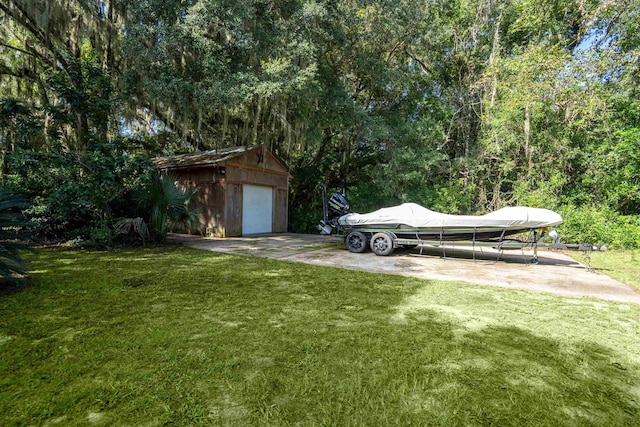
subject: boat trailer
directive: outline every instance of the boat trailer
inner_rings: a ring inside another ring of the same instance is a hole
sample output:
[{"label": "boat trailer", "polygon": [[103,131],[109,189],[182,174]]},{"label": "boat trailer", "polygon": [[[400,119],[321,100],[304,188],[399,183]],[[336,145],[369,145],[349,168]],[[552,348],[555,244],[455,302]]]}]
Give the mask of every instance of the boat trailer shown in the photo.
[{"label": "boat trailer", "polygon": [[349,212],[349,204],[344,192],[336,192],[327,200],[326,191],[323,187],[323,219],[317,227],[322,234],[330,234],[343,239],[349,251],[355,253],[362,253],[370,249],[377,256],[390,256],[396,248],[419,248],[422,256],[424,248],[442,248],[443,257],[446,257],[446,249],[460,247],[471,248],[475,260],[476,249],[491,248],[498,251],[497,262],[506,250],[521,250],[524,258],[524,250],[529,249],[534,251],[530,263],[538,263],[538,247],[550,250],[571,250],[582,251],[586,266],[590,268],[590,254],[594,251],[607,251],[607,246],[596,246],[588,243],[576,244],[561,244],[557,231],[546,227],[521,230],[514,237],[513,232],[504,231],[487,239],[491,234],[481,227],[472,227],[452,236],[445,227],[430,229],[426,239],[424,230],[407,228],[399,224],[388,227],[345,226],[340,224],[338,220]]}]

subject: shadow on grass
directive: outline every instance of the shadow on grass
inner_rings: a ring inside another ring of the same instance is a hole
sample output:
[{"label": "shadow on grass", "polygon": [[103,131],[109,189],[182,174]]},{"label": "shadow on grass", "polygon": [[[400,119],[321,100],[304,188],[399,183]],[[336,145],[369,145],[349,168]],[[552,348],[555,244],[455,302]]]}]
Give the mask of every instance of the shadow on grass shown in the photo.
[{"label": "shadow on grass", "polygon": [[22,279],[18,281],[7,281],[0,279],[0,295],[8,295],[25,290],[26,289],[37,285],[36,283],[31,281],[27,279]]},{"label": "shadow on grass", "polygon": [[[599,309],[568,304],[552,297],[476,288],[448,283],[433,282],[250,258],[212,254],[180,248],[103,253],[50,251],[41,253],[32,263],[46,272],[38,275],[41,287],[0,301],[6,314],[0,328],[0,369],[0,409],[9,424],[40,424],[63,417],[66,425],[84,425],[99,416],[103,425],[173,424],[178,425],[473,425],[530,426],[635,425],[640,417],[640,368],[637,364],[636,321],[621,329],[616,323],[636,313],[619,311],[614,307]],[[607,347],[596,340],[600,333],[612,333]],[[554,327],[543,327],[549,315]]]},{"label": "shadow on grass", "polygon": [[[406,323],[373,328],[356,326],[347,333],[334,332],[331,336],[301,339],[298,365],[303,373],[291,376],[271,375],[272,381],[278,381],[277,389],[266,391],[260,386],[251,392],[263,396],[273,394],[272,398],[260,405],[274,405],[290,417],[288,421],[299,421],[312,414],[325,416],[334,425],[382,425],[389,418],[401,425],[554,425],[633,425],[640,417],[638,379],[638,366],[627,366],[613,351],[594,343],[564,343],[514,327],[485,326],[476,330],[441,320],[441,313],[422,311],[408,317]],[[292,406],[278,404],[288,389],[291,395],[305,399],[304,412]],[[325,367],[315,374],[306,368],[305,360],[312,364]],[[300,387],[308,387],[311,392],[301,393]]]},{"label": "shadow on grass", "polygon": [[513,425],[565,425],[574,423],[578,425],[627,425],[640,416],[638,394],[629,381],[628,370],[610,350],[593,343],[583,343],[569,347],[553,339],[545,338],[519,328],[490,326],[476,332],[462,332],[452,329],[446,333],[454,334],[450,343],[440,342],[453,356],[442,355],[442,359],[430,369],[440,380],[426,391],[427,395],[459,414],[459,419],[452,419],[453,423],[472,421],[482,424]]}]

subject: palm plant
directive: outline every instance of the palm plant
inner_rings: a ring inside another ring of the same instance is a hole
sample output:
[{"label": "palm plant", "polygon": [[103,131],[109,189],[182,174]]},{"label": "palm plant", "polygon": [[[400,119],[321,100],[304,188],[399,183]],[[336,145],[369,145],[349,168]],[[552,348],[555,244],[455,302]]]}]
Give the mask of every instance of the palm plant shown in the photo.
[{"label": "palm plant", "polygon": [[5,190],[0,190],[0,281],[5,282],[15,282],[21,280],[26,272],[26,266],[24,260],[19,251],[29,248],[23,242],[25,228],[29,226],[29,222],[22,216],[20,210],[27,206],[23,198]]},{"label": "palm plant", "polygon": [[175,183],[177,178],[170,174],[161,175],[155,172],[145,189],[138,194],[136,198],[141,209],[147,213],[146,220],[140,217],[123,219],[115,225],[115,231],[119,234],[127,234],[132,230],[142,238],[143,244],[155,233],[161,240],[165,239],[170,229],[175,226],[187,227],[197,221],[198,211],[190,207],[197,192],[179,188]]},{"label": "palm plant", "polygon": [[114,225],[114,230],[116,234],[121,234],[128,235],[132,231],[140,237],[142,241],[143,247],[150,236],[149,230],[146,223],[144,219],[140,217],[134,218],[126,218],[119,221]]}]

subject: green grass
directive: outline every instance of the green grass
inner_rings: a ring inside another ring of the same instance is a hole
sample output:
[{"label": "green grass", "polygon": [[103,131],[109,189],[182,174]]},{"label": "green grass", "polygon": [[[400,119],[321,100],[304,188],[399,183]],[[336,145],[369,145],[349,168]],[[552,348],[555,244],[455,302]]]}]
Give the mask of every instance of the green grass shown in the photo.
[{"label": "green grass", "polygon": [[[595,252],[590,255],[590,265],[594,268],[636,289],[640,290],[640,250],[614,250],[605,252]],[[585,261],[574,253],[573,256],[580,261]]]},{"label": "green grass", "polygon": [[40,250],[29,256],[33,279],[41,285],[0,297],[0,425],[239,425],[330,425],[343,426],[422,425],[607,426],[640,424],[640,306],[594,300],[565,298],[544,294],[391,276],[219,254],[176,247],[104,252],[65,250]]}]

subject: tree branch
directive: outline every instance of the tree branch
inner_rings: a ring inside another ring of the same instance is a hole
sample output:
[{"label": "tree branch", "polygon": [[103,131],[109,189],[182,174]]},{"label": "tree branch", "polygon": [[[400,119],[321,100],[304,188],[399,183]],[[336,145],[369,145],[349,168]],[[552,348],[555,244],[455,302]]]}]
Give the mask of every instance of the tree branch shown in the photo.
[{"label": "tree branch", "polygon": [[419,65],[422,71],[426,74],[431,74],[430,70],[422,60],[420,59],[407,48],[405,48],[405,53],[414,61]]},{"label": "tree branch", "polygon": [[22,68],[17,70],[15,70],[3,63],[0,63],[0,75],[7,75],[12,76],[18,78],[26,79],[37,83],[37,78],[34,74],[33,71],[26,68]]},{"label": "tree branch", "polygon": [[0,42],[0,47],[5,47],[16,51],[39,59],[53,67],[55,65],[52,60],[41,53],[37,51],[32,47],[27,47],[28,50],[17,47]]},{"label": "tree branch", "polygon": [[3,47],[5,47],[31,56],[36,56],[31,52],[29,52],[25,50],[18,47],[13,46],[0,42],[0,46]]},{"label": "tree branch", "polygon": [[8,7],[4,2],[0,2],[0,9],[18,24],[23,27],[38,39],[38,41],[52,53],[58,62],[62,65],[64,69],[68,69],[68,64],[61,52],[57,49],[56,49],[51,40],[38,25],[34,19],[17,2],[13,1],[12,3],[15,7],[15,9]]}]

